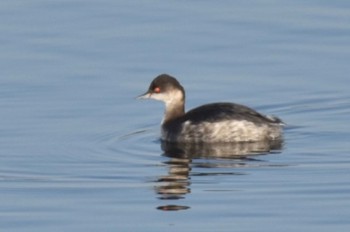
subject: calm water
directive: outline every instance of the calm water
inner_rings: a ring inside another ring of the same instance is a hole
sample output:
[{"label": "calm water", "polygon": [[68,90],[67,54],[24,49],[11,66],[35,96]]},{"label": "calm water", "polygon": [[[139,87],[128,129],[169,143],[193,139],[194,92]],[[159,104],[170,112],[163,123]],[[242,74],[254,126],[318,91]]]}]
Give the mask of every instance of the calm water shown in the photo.
[{"label": "calm water", "polygon": [[[350,3],[346,1],[200,1],[160,1],[122,2],[109,0],[99,1],[55,1],[30,0],[26,1],[1,1],[0,6],[0,216],[0,231],[266,231],[350,231],[350,64]],[[214,101],[232,101],[248,105],[265,113],[278,115],[287,123],[284,144],[173,148],[159,142],[159,124],[162,118],[163,104],[151,101],[136,101],[134,97],[144,92],[155,75],[165,72],[177,76],[187,90],[187,108]]]}]

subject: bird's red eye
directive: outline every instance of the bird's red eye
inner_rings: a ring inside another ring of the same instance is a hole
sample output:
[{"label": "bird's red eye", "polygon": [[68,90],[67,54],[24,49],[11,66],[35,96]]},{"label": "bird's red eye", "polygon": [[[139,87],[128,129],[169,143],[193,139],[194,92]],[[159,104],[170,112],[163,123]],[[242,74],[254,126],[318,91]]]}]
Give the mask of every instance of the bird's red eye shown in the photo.
[{"label": "bird's red eye", "polygon": [[161,89],[159,87],[155,87],[154,90],[155,93],[160,93]]}]

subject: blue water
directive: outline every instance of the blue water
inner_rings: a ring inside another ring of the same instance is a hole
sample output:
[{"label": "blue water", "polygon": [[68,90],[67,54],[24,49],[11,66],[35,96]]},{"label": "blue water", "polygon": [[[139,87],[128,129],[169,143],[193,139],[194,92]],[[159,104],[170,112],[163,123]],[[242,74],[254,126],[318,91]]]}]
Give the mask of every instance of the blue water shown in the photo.
[{"label": "blue water", "polygon": [[[350,231],[350,77],[350,3],[343,1],[177,1],[171,2],[157,1],[125,2],[108,0],[100,1],[69,1],[17,0],[0,2],[0,231],[267,231]],[[170,148],[163,151],[159,138],[159,127],[164,106],[159,102],[135,100],[135,96],[145,92],[151,80],[157,75],[165,72],[176,76],[187,90],[187,109],[209,102],[230,101],[248,105],[264,113],[278,115],[287,123],[283,144],[267,149],[256,151],[256,147],[216,147],[186,148],[180,155]]]}]

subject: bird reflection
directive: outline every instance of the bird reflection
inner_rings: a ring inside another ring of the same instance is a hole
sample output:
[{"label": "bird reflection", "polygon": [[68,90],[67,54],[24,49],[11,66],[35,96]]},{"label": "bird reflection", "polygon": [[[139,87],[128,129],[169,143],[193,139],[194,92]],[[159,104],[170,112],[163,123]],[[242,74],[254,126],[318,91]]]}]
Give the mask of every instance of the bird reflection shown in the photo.
[{"label": "bird reflection", "polygon": [[[241,167],[250,167],[253,162],[251,161],[259,162],[258,156],[271,153],[277,153],[283,149],[283,143],[282,139],[277,141],[267,141],[244,143],[218,143],[212,144],[198,143],[194,144],[190,143],[176,143],[162,142],[161,147],[163,151],[163,155],[169,158],[167,161],[163,162],[167,166],[169,170],[167,174],[158,178],[157,182],[161,183],[160,185],[155,187],[155,190],[161,200],[180,200],[184,198],[186,194],[191,193],[191,176],[216,175],[242,175],[242,173],[234,170],[234,168]],[[195,173],[191,172],[192,169],[197,167],[204,168],[230,168],[231,172],[214,173],[209,171],[204,173],[203,172]],[[157,209],[167,211],[183,210],[191,208],[188,206],[172,204],[157,207]]]}]

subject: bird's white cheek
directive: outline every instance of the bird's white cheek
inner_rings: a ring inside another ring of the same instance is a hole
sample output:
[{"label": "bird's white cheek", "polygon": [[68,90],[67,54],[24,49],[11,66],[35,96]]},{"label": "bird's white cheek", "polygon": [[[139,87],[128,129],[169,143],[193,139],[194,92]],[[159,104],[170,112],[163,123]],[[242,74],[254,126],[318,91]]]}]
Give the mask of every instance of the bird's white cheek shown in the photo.
[{"label": "bird's white cheek", "polygon": [[148,97],[155,100],[164,101],[166,100],[166,96],[162,93],[156,93],[152,94]]}]

